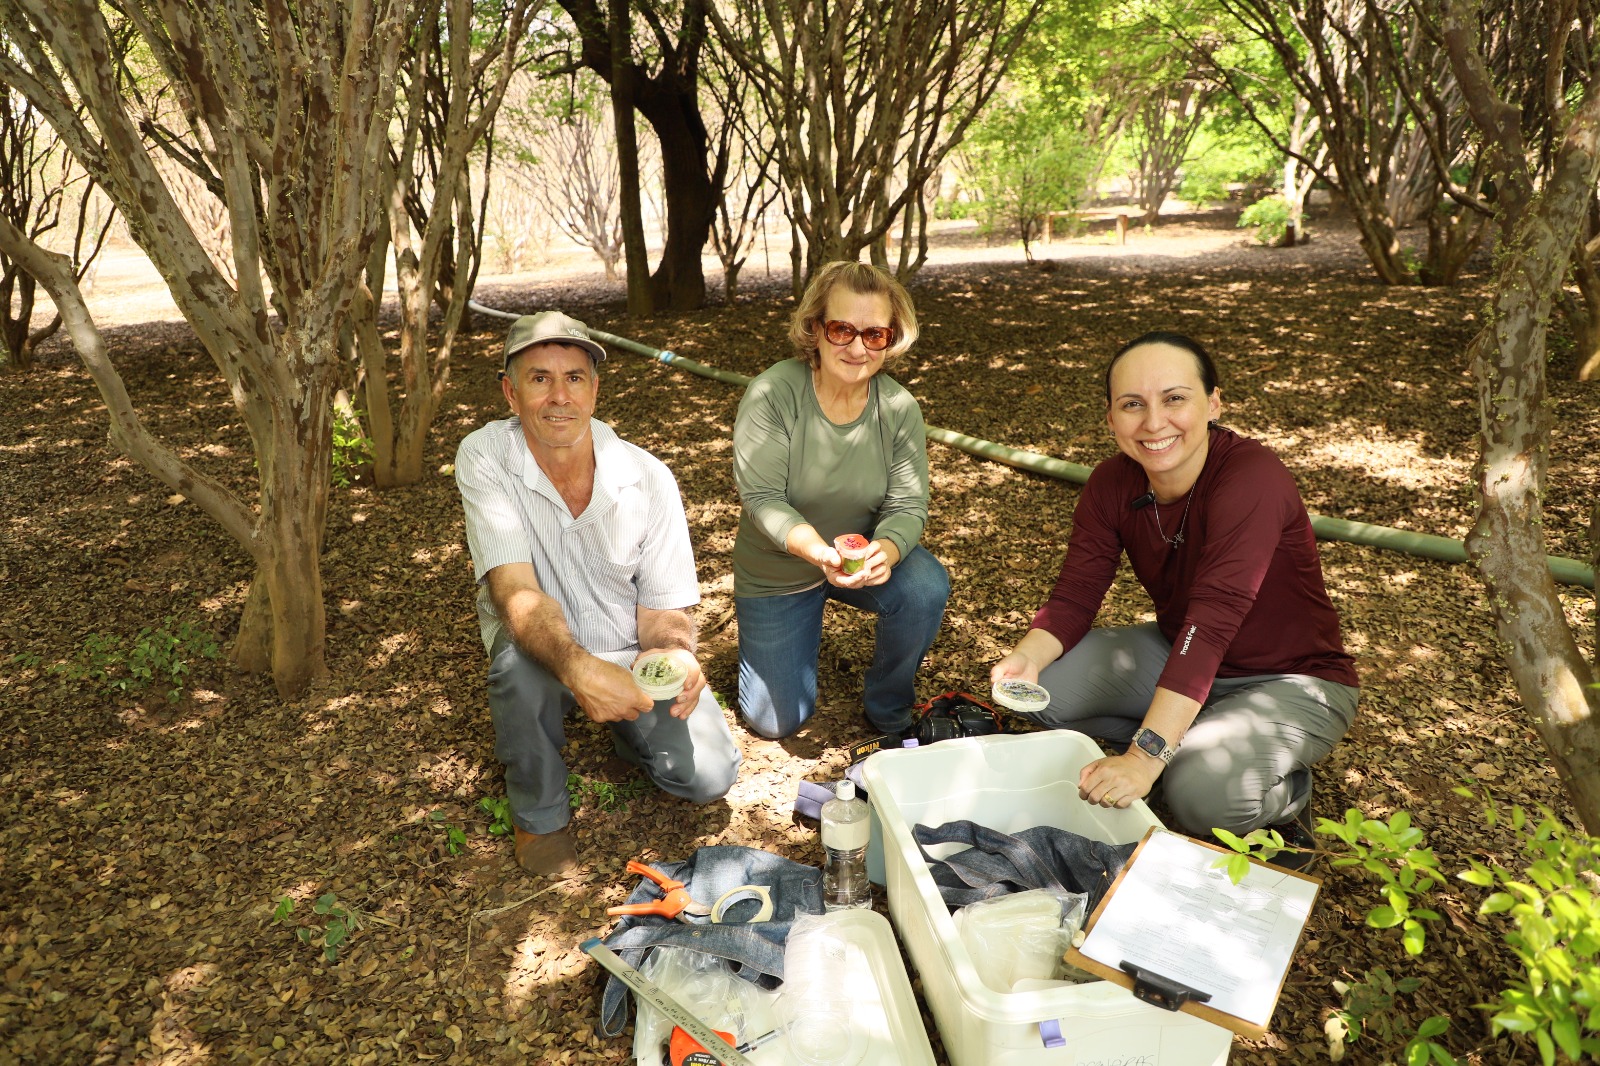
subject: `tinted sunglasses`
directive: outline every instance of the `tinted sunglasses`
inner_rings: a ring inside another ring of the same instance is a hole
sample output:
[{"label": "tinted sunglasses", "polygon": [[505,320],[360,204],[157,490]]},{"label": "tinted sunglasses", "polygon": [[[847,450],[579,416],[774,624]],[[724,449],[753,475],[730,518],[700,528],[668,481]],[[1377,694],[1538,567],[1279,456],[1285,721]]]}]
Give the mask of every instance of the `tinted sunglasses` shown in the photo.
[{"label": "tinted sunglasses", "polygon": [[840,347],[848,347],[859,335],[865,348],[874,351],[881,351],[888,347],[895,339],[895,330],[891,327],[869,327],[865,329],[858,329],[848,322],[831,320],[824,323],[824,334],[830,343]]}]

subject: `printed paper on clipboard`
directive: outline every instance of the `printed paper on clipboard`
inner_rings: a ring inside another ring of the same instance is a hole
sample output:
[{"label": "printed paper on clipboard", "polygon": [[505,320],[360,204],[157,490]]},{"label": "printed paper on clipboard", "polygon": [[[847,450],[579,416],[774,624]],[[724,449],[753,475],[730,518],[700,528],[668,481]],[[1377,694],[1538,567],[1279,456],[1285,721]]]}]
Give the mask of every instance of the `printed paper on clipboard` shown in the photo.
[{"label": "printed paper on clipboard", "polygon": [[1247,1035],[1264,1036],[1288,969],[1321,885],[1317,878],[1253,861],[1245,878],[1236,886],[1216,864],[1219,857],[1233,854],[1225,849],[1152,827],[1092,917],[1084,944],[1068,953],[1069,961],[1131,988],[1134,980],[1121,970],[1124,962],[1210,995],[1204,1004],[1187,1004],[1183,1010]]}]

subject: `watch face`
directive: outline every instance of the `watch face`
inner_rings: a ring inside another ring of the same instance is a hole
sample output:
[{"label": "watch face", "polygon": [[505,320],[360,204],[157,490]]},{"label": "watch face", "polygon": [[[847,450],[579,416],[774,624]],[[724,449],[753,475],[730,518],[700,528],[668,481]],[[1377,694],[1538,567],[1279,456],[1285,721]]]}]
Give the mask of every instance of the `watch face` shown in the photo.
[{"label": "watch face", "polygon": [[1136,744],[1143,750],[1153,756],[1160,757],[1166,746],[1165,739],[1149,729],[1141,729],[1134,738]]}]

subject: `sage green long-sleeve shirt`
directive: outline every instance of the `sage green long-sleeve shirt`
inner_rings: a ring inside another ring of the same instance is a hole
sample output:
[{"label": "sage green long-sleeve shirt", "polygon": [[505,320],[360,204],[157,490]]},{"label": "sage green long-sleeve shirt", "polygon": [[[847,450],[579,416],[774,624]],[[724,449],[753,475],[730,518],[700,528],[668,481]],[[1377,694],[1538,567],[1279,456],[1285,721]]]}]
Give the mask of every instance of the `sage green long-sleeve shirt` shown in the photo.
[{"label": "sage green long-sleeve shirt", "polygon": [[850,424],[836,425],[823,414],[815,395],[810,367],[793,358],[782,360],[755,378],[743,395],[733,433],[735,478],[743,508],[732,555],[736,595],[755,597],[793,593],[815,586],[823,579],[819,568],[789,554],[784,547],[788,535],[797,525],[810,524],[828,542],[841,534],[856,533],[893,542],[903,558],[917,545],[928,515],[929,480],[924,423],[919,405],[903,386],[881,373],[871,379],[869,396],[862,414]]}]

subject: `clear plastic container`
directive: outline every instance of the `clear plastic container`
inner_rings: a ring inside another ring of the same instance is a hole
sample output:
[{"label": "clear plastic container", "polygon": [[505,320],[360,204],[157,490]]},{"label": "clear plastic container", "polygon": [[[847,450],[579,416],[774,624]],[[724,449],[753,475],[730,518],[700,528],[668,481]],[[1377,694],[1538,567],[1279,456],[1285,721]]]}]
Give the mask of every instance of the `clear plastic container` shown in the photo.
[{"label": "clear plastic container", "polygon": [[852,975],[861,968],[852,958],[848,942],[814,918],[798,919],[786,943],[782,992],[777,1009],[790,1056],[804,1066],[847,1066],[859,1062],[866,1048],[855,1014],[855,1004],[848,991]]},{"label": "clear plastic container", "polygon": [[821,811],[821,840],[824,848],[823,881],[824,906],[828,911],[869,907],[872,901],[866,863],[866,852],[870,837],[870,813],[867,803],[856,796],[854,782],[845,778],[836,788],[835,798],[825,803]]},{"label": "clear plastic container", "polygon": [[1051,698],[1049,692],[1039,685],[1015,678],[1008,678],[997,682],[992,686],[991,693],[995,702],[1006,709],[1023,714],[1037,713],[1047,708]]},{"label": "clear plastic container", "polygon": [[633,668],[633,674],[636,684],[655,701],[675,699],[682,693],[686,683],[687,673],[682,664],[666,653],[656,653],[637,660]]}]

